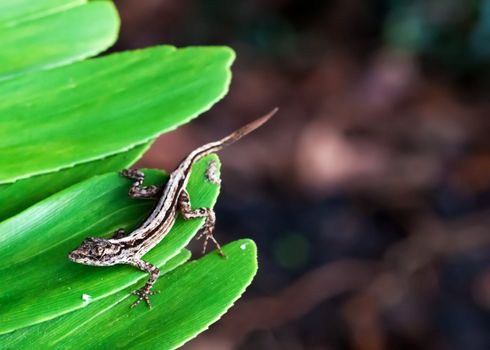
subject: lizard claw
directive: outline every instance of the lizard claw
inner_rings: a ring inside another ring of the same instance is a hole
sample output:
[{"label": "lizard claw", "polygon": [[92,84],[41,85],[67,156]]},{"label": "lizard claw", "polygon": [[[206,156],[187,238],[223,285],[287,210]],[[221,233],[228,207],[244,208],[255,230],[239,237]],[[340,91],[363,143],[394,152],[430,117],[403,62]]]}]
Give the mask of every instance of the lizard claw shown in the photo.
[{"label": "lizard claw", "polygon": [[214,237],[214,236],[211,232],[203,231],[198,235],[196,239],[199,240],[204,237],[204,241],[203,245],[202,254],[205,254],[209,240],[212,240],[215,245],[217,249],[219,254],[224,258],[226,258],[226,256],[223,251],[220,245]]},{"label": "lizard claw", "polygon": [[137,295],[138,299],[129,307],[133,308],[136,307],[143,299],[151,310],[152,307],[149,298],[149,296],[153,295],[158,294],[161,292],[159,291],[154,291],[148,290],[145,288],[141,288],[141,289],[131,292],[131,294]]}]

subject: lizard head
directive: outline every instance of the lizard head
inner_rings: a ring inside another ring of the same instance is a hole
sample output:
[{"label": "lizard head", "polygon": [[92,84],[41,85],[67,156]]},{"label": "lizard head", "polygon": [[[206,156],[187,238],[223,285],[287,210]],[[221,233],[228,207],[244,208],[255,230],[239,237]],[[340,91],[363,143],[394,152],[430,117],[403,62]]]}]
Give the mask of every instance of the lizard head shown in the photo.
[{"label": "lizard head", "polygon": [[121,248],[119,244],[111,242],[108,240],[101,238],[86,238],[79,247],[71,252],[68,256],[71,261],[81,264],[99,266],[106,266],[113,265],[119,262],[118,257],[121,251]]}]

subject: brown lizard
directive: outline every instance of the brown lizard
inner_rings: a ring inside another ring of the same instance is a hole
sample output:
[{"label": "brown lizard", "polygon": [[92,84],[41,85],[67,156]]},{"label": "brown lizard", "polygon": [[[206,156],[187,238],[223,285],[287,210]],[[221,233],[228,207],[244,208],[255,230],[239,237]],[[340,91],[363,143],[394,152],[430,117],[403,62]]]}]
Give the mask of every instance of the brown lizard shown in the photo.
[{"label": "brown lizard", "polygon": [[120,264],[129,264],[149,274],[149,279],[142,288],[134,292],[139,297],[131,306],[135,307],[142,299],[151,307],[149,296],[156,293],[150,290],[160,274],[159,268],[141,259],[145,254],[153,248],[165,237],[172,227],[179,212],[186,219],[205,217],[204,230],[200,236],[204,236],[204,252],[209,239],[215,243],[220,254],[224,256],[220,246],[213,235],[215,220],[215,215],[213,210],[209,208],[192,209],[189,196],[186,188],[193,164],[200,159],[209,154],[216,152],[233,143],[265,123],[276,113],[277,108],[264,116],[244,126],[218,141],[208,143],[192,151],[171,174],[163,189],[159,186],[143,186],[144,175],[141,171],[134,169],[122,170],[121,175],[135,180],[128,194],[133,198],[159,198],[155,208],[144,223],[126,236],[123,229],[118,230],[112,238],[108,239],[93,237],[85,239],[80,246],[69,254],[69,259],[77,263],[96,266],[110,266]]}]

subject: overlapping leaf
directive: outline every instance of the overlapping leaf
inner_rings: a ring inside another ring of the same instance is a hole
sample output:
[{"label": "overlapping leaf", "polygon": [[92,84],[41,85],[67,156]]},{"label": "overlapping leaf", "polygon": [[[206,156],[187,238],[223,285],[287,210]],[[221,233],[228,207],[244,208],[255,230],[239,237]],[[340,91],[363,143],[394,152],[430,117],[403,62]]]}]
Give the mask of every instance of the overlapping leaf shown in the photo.
[{"label": "overlapping leaf", "polygon": [[[150,312],[143,307],[128,313],[128,291],[141,285],[145,274],[126,266],[99,268],[78,265],[68,261],[66,254],[88,236],[104,236],[121,227],[132,229],[153,207],[152,201],[135,201],[127,197],[128,181],[113,174],[96,177],[69,188],[29,208],[32,204],[61,189],[94,175],[128,166],[138,158],[154,137],[188,121],[206,110],[226,93],[230,78],[229,66],[235,54],[227,48],[191,48],[177,50],[169,46],[111,55],[51,70],[47,69],[94,55],[113,43],[118,26],[118,19],[112,3],[99,1],[88,3],[83,0],[5,0],[0,2],[0,33],[3,39],[0,57],[0,121],[0,220],[24,211],[0,224],[0,334],[0,348],[10,349],[38,347],[45,348],[174,348],[196,335],[226,311],[250,282],[256,270],[256,254],[253,242],[239,241],[225,247],[226,261],[215,254],[180,267],[173,273],[163,276],[155,286],[164,292],[153,299],[154,310]],[[159,246],[146,255],[146,259],[168,271],[183,263],[190,255],[182,250],[202,224],[202,219],[185,221],[178,219],[171,232]],[[203,179],[208,158],[195,165],[188,187],[193,206],[213,206],[220,188]],[[150,182],[162,183],[166,177],[156,171],[149,171]]]},{"label": "overlapping leaf", "polygon": [[[0,36],[2,40],[2,50],[0,50],[0,81],[26,72],[50,68],[92,56],[108,48],[116,39],[119,26],[119,16],[111,1],[101,1],[89,3],[83,0],[2,0],[0,4]],[[79,169],[72,167],[61,172],[43,175],[30,179],[25,179],[14,184],[0,185],[0,221],[12,215],[55,192],[94,175],[127,167],[139,158],[146,147],[142,145],[127,152],[123,152],[111,157],[80,165]],[[14,163],[18,161],[14,158],[5,160]]]},{"label": "overlapping leaf", "polygon": [[[209,324],[217,320],[243,292],[252,280],[257,268],[256,248],[251,240],[241,240],[222,247],[227,257],[225,260],[217,254],[210,254],[198,260],[181,266],[160,278],[154,286],[162,292],[152,299],[153,308],[149,310],[143,306],[129,311],[129,306],[132,301],[129,293],[132,287],[95,302],[80,310],[60,317],[50,321],[1,336],[0,341],[14,349],[30,347],[33,343],[38,347],[54,349],[78,349],[82,348],[99,349],[117,348],[124,349],[171,349],[177,347],[207,328]],[[166,267],[171,268],[187,257],[184,252],[169,261]]]},{"label": "overlapping leaf", "polygon": [[[77,247],[82,240],[89,236],[107,236],[119,228],[131,229],[147,215],[154,204],[150,201],[130,199],[127,194],[130,181],[115,174],[110,174],[96,177],[74,186],[43,201],[8,220],[0,224],[0,288],[0,334],[45,321],[85,306],[82,295],[87,294],[94,301],[117,292],[144,278],[146,275],[128,266],[117,266],[109,268],[97,268],[72,263],[67,258],[68,252]],[[190,240],[202,224],[203,219],[185,221],[179,218],[163,243],[144,257],[158,266],[162,265],[181,250]],[[215,155],[206,158],[195,164],[188,187],[193,207],[211,207],[217,198],[219,187],[205,180],[205,170],[210,159],[218,160]],[[164,176],[153,171],[148,171],[150,183],[164,183]]]},{"label": "overlapping leaf", "polygon": [[178,49],[168,46],[162,46],[131,52],[120,53],[76,63],[55,69],[27,74],[3,82],[0,86],[0,140],[0,183],[6,183],[23,178],[54,171],[122,152],[152,139],[161,133],[172,129],[190,120],[206,110],[226,93],[230,77],[229,67],[234,56],[230,49],[222,47],[197,47]]},{"label": "overlapping leaf", "polygon": [[40,175],[20,180],[14,183],[4,184],[0,185],[0,221],[4,220],[16,214],[41,200],[78,182],[80,182],[92,176],[106,173],[125,168],[134,163],[149,148],[149,143],[134,148],[126,152],[121,153],[102,159],[82,164],[55,172]]},{"label": "overlapping leaf", "polygon": [[[1,80],[27,72],[53,67],[96,54],[111,45],[115,40],[119,24],[118,14],[110,1],[87,2],[82,0],[5,0],[0,3],[0,33],[3,40],[0,54],[0,102],[0,126],[0,132],[4,137],[0,147],[0,179],[0,221],[16,213],[55,192],[93,175],[121,169],[134,163],[152,139],[149,135],[158,135],[166,129],[172,129],[193,116],[183,114],[168,119],[163,123],[159,115],[151,126],[127,143],[122,133],[118,146],[106,142],[104,135],[110,134],[117,137],[119,131],[116,124],[109,130],[101,129],[103,123],[110,123],[106,110],[110,109],[113,118],[118,114],[125,115],[126,122],[131,122],[134,130],[138,129],[139,113],[147,113],[148,107],[137,107],[143,99],[152,97],[135,91],[145,88],[146,82],[141,75],[132,80],[133,71],[128,65],[141,71],[150,62],[156,74],[167,74],[173,68],[160,61],[161,57],[156,51],[166,52],[174,50],[168,47],[149,52],[137,52],[127,53],[118,58],[95,60],[87,65],[75,66],[75,70],[57,72],[54,76],[44,72],[29,74],[22,79],[16,78],[9,85]],[[118,108],[120,100],[133,93],[139,99],[138,103],[130,107],[132,114]],[[212,96],[210,100],[201,100],[191,108],[192,112],[212,103],[216,96]],[[85,117],[83,104],[90,104],[94,120],[90,124]],[[216,61],[214,67],[226,76],[229,63],[222,60],[222,66]],[[118,94],[106,93],[107,81],[118,89]],[[223,77],[220,88],[226,91],[229,78]],[[121,68],[117,77],[111,73],[112,64]],[[167,90],[158,90],[163,94],[174,94],[175,84]],[[127,79],[140,84],[129,88],[124,85]],[[182,103],[169,98],[163,107],[169,108],[173,102]],[[78,150],[84,147],[91,150],[89,157]],[[95,95],[89,92],[97,85],[103,86]],[[192,99],[196,92],[189,88],[182,94],[190,93]],[[85,88],[77,88],[80,79]],[[92,133],[91,129],[99,130],[98,136]],[[169,78],[180,80],[178,74]],[[85,144],[79,144],[80,137],[84,139]],[[106,72],[104,77],[93,75]],[[53,131],[53,125],[61,126]],[[65,74],[66,80],[58,79]],[[94,148],[93,143],[103,146]],[[112,82],[117,78],[117,85]]]},{"label": "overlapping leaf", "polygon": [[[3,0],[0,3],[0,36],[2,40],[2,48],[0,52],[0,81],[29,71],[50,68],[92,56],[105,50],[115,42],[119,27],[119,18],[116,10],[110,1],[101,1],[84,4],[80,2],[31,0],[27,2]],[[34,11],[37,7],[38,11]]]},{"label": "overlapping leaf", "polygon": [[2,0],[0,3],[0,23],[9,24],[13,24],[37,18],[68,9],[72,7],[81,5],[87,2],[84,0],[7,0]]}]

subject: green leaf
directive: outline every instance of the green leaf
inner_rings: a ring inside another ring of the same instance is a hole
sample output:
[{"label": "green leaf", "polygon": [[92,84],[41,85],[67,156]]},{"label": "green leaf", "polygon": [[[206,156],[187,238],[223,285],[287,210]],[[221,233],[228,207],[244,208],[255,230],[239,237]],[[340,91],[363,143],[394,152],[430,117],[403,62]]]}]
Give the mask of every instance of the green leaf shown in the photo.
[{"label": "green leaf", "polygon": [[133,164],[149,147],[151,143],[147,143],[136,147],[128,151],[95,161],[80,164],[74,167],[64,169],[59,171],[36,176],[20,180],[14,183],[0,185],[0,217],[0,221],[4,220],[16,214],[43,199],[74,184],[82,181],[92,176],[120,170]]},{"label": "green leaf", "polygon": [[199,260],[188,263],[159,278],[154,287],[162,292],[153,297],[151,311],[142,305],[130,311],[129,306],[134,298],[129,293],[132,287],[88,306],[84,309],[41,324],[0,337],[0,341],[12,348],[25,348],[33,344],[43,348],[64,349],[78,349],[82,348],[101,349],[117,348],[146,349],[156,348],[163,349],[170,349],[178,347],[204,330],[212,323],[219,319],[241,294],[250,283],[257,270],[256,244],[249,240],[240,240],[222,247],[227,257],[225,260],[217,254],[209,254]]},{"label": "green leaf", "polygon": [[[82,240],[89,236],[109,236],[118,228],[132,229],[145,218],[153,207],[154,202],[129,198],[127,194],[131,181],[113,173],[95,177],[52,196],[0,224],[0,296],[0,334],[45,321],[86,306],[81,297],[84,293],[90,295],[92,302],[117,292],[145,278],[145,274],[129,266],[95,267],[76,264],[67,259],[67,254],[79,245]],[[203,218],[185,221],[179,217],[165,240],[144,257],[149,261],[160,267],[187,245],[203,223]],[[205,179],[205,172],[210,159],[219,160],[214,154],[195,164],[187,187],[193,207],[213,207],[220,188]],[[147,171],[149,183],[165,183],[165,176],[155,171]]]},{"label": "green leaf", "polygon": [[[8,343],[8,348],[17,349],[27,348],[34,343],[38,346],[49,346],[51,349],[56,341],[57,342],[68,336],[73,340],[73,334],[90,322],[100,319],[101,314],[108,312],[110,308],[115,306],[127,297],[129,292],[138,287],[133,285],[128,289],[87,305],[87,306],[75,312],[70,313],[40,324],[22,329],[2,336],[0,336],[0,344],[3,344],[4,349]],[[190,251],[184,249],[161,267],[161,275],[171,271],[188,260],[191,255]]]},{"label": "green leaf", "polygon": [[0,83],[0,141],[0,183],[6,183],[23,178],[58,170],[118,153],[153,139],[160,134],[187,122],[208,109],[226,93],[231,76],[229,67],[234,57],[233,51],[224,47],[195,47],[178,49],[168,46],[164,46],[130,52],[120,53],[80,62],[46,71],[34,72]]},{"label": "green leaf", "polygon": [[[61,11],[50,13],[27,20],[21,16],[21,20],[5,23],[0,20],[0,36],[2,40],[2,48],[0,52],[0,80],[29,71],[50,68],[86,58],[95,55],[111,46],[116,40],[119,27],[119,18],[113,3],[106,1],[99,1],[79,6],[65,8]],[[28,4],[4,9],[7,13],[21,9],[35,8],[38,0],[30,0]],[[6,5],[2,3],[0,7],[0,14]]]},{"label": "green leaf", "polygon": [[[43,69],[67,63],[94,55],[110,46],[116,39],[119,26],[118,14],[113,4],[107,1],[100,1],[88,4],[84,1],[50,0],[5,0],[0,2],[0,35],[2,39],[2,50],[0,50],[0,80],[31,70]],[[62,189],[96,174],[117,170],[130,165],[137,160],[148,147],[143,145],[107,158],[82,164],[57,172],[49,173],[29,179],[25,179],[12,184],[0,185],[0,221],[12,216],[40,200]]]},{"label": "green leaf", "polygon": [[35,18],[45,16],[45,15],[57,12],[62,11],[71,7],[80,5],[86,3],[86,0],[8,0],[2,0],[0,3],[0,23],[8,24],[17,23],[21,21],[29,20]]},{"label": "green leaf", "polygon": [[[195,336],[220,317],[240,295],[251,281],[257,269],[255,245],[249,240],[240,241],[223,247],[228,258],[224,259],[214,252],[196,262],[188,263],[161,277],[155,287],[162,289],[162,294],[153,297],[151,312],[143,305],[130,313],[128,307],[132,302],[129,292],[141,286],[148,275],[129,266],[93,267],[71,263],[66,255],[88,236],[107,237],[121,227],[129,231],[141,223],[155,205],[154,201],[130,199],[127,194],[131,182],[113,173],[97,176],[71,187],[74,182],[126,166],[135,161],[155,137],[189,121],[208,109],[226,94],[231,76],[229,68],[234,58],[234,52],[226,47],[177,49],[165,46],[117,54],[67,65],[98,53],[110,46],[116,38],[119,22],[114,6],[107,1],[61,0],[2,0],[0,4],[0,35],[3,39],[0,57],[0,202],[0,254],[0,348],[60,348],[174,348]],[[190,256],[184,248],[203,224],[204,218],[186,221],[179,217],[171,231],[162,242],[144,257],[165,273],[184,263]],[[220,187],[207,181],[204,174],[209,160],[218,158],[211,156],[195,164],[188,187],[193,207],[213,207]],[[147,184],[163,184],[168,177],[157,171],[147,170]]]}]

